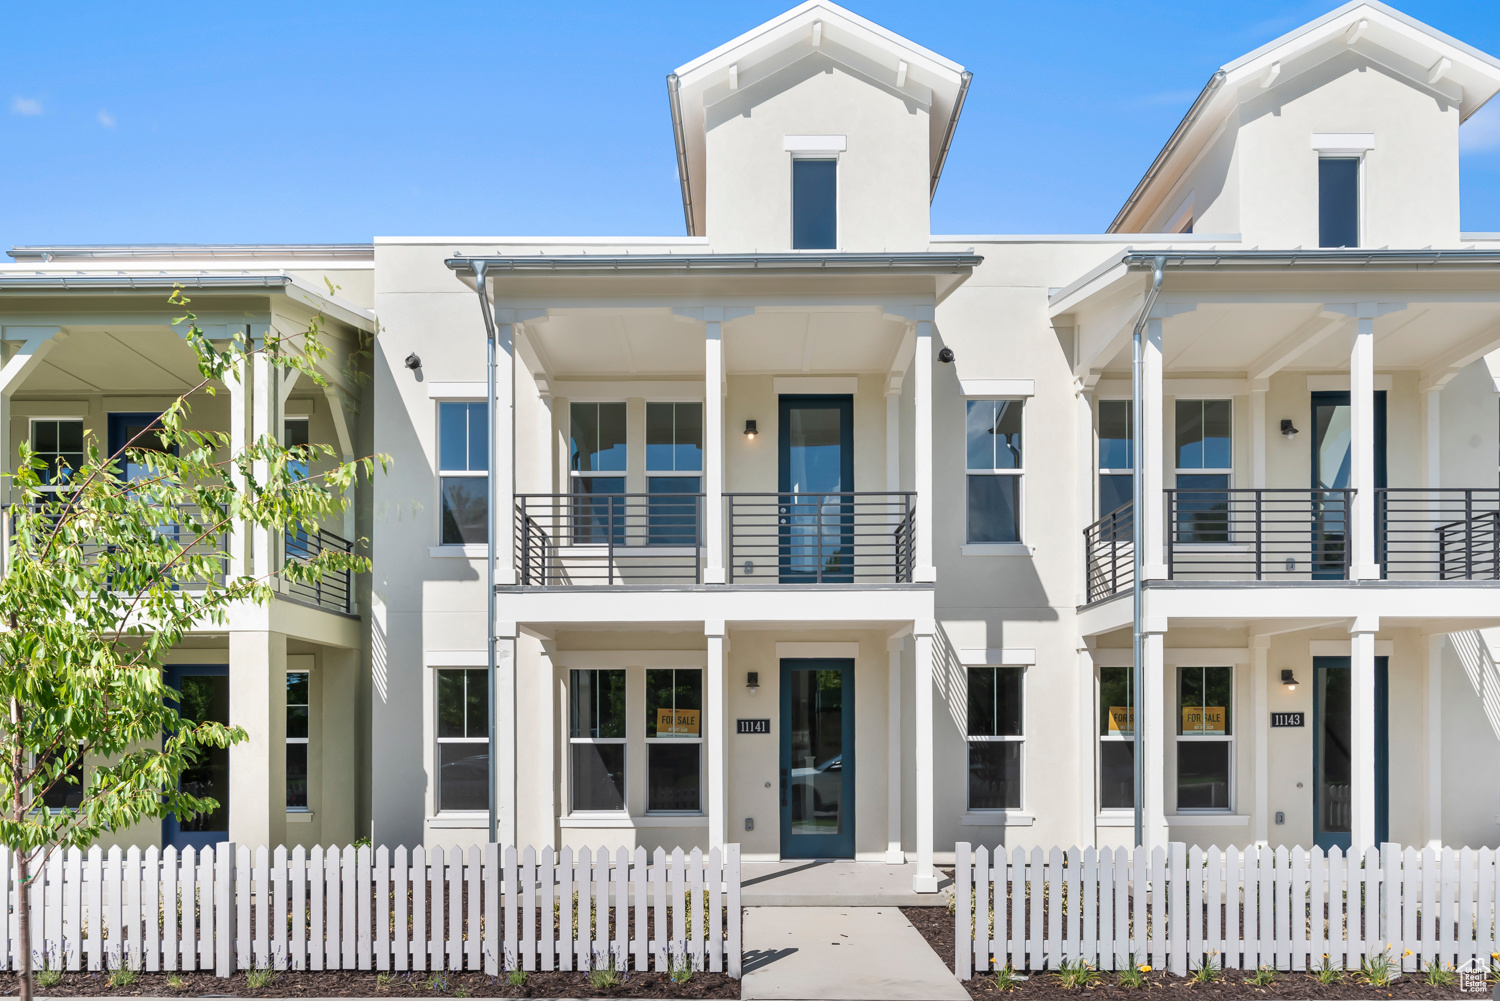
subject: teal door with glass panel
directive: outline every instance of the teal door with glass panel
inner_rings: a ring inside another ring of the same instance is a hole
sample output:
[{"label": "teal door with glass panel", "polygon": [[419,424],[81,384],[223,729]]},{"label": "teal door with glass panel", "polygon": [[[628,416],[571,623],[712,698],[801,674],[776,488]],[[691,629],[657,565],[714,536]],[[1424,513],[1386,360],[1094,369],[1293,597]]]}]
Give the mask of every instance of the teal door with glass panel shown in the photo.
[{"label": "teal door with glass panel", "polygon": [[[1352,678],[1350,657],[1314,657],[1314,843],[1325,850],[1332,847],[1350,848],[1352,833]],[[1389,752],[1388,741],[1388,657],[1375,657],[1375,843],[1387,841]]]},{"label": "teal door with glass panel", "polygon": [[[217,801],[215,809],[184,819],[172,814],[163,819],[162,838],[164,846],[203,848],[228,839],[230,804],[228,748],[201,747],[179,777],[179,790],[192,796]],[[166,672],[166,684],[182,696],[175,704],[180,720],[191,723],[213,722],[229,724],[229,691],[228,664],[213,665],[169,665]]]},{"label": "teal door with glass panel", "polygon": [[779,399],[779,460],[778,535],[780,580],[785,583],[823,583],[852,581],[853,550],[853,489],[852,396],[781,395]]},{"label": "teal door with glass panel", "polygon": [[785,858],[854,858],[854,739],[853,660],[786,659],[781,661],[781,724],[780,728],[781,856]]},{"label": "teal door with glass panel", "polygon": [[[1313,579],[1344,579],[1348,559],[1348,502],[1342,492],[1349,487],[1352,458],[1352,412],[1349,391],[1319,391],[1311,394],[1314,445],[1312,451],[1311,487],[1315,490],[1312,551]],[[1387,486],[1386,427],[1387,400],[1385,391],[1375,391],[1374,396],[1374,473],[1376,490]]]}]

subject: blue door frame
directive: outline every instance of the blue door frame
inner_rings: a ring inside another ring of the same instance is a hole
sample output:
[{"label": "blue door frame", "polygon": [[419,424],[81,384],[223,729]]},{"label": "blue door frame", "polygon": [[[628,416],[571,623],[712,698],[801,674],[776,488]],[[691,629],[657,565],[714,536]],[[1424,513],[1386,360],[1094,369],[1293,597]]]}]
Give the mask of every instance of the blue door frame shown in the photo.
[{"label": "blue door frame", "polygon": [[[229,802],[227,748],[201,751],[204,754],[221,754],[226,757],[224,789],[211,791],[221,805],[213,815],[200,815],[189,824],[190,829],[185,830],[174,813],[162,820],[162,844],[167,846],[203,848],[228,839]],[[167,665],[165,681],[171,689],[181,692],[183,677],[205,677],[224,678],[227,690],[228,664],[192,665]],[[227,695],[226,691],[226,717],[222,722],[227,722]]]},{"label": "blue door frame", "polygon": [[[1314,805],[1314,841],[1317,846],[1326,849],[1337,847],[1347,850],[1351,845],[1350,831],[1325,830],[1325,810],[1323,772],[1324,765],[1325,715],[1330,709],[1324,702],[1325,672],[1332,670],[1350,671],[1351,657],[1314,657],[1313,713],[1314,761],[1313,789]],[[1375,657],[1375,838],[1377,845],[1388,840],[1389,785],[1388,700],[1388,657]],[[1343,734],[1343,740],[1350,740],[1350,734]]]},{"label": "blue door frame", "polygon": [[813,582],[852,582],[853,534],[853,508],[847,497],[830,504],[821,499],[816,488],[808,492],[806,484],[795,483],[791,457],[791,412],[795,409],[820,409],[837,411],[840,424],[838,493],[854,491],[852,432],[852,395],[780,395],[778,413],[779,495],[778,500],[779,572],[782,583]]},{"label": "blue door frame", "polygon": [[[854,667],[853,660],[803,659],[782,659],[780,682],[780,779],[781,783],[780,852],[782,858],[853,858],[855,846]],[[824,744],[823,753],[812,755],[813,761],[798,763],[793,760],[794,729],[794,677],[796,672],[837,672],[839,676],[839,754],[826,753],[833,749]],[[807,827],[833,826],[831,833],[806,833]]]},{"label": "blue door frame", "polygon": [[[1344,579],[1344,559],[1335,566],[1329,558],[1331,547],[1322,542],[1324,531],[1341,536],[1346,558],[1349,544],[1347,536],[1349,511],[1340,504],[1336,515],[1331,518],[1324,514],[1328,506],[1318,501],[1312,561],[1314,579]],[[1350,406],[1351,393],[1347,391],[1316,391],[1311,394],[1311,412],[1310,423],[1312,436],[1310,487],[1315,490],[1320,488],[1323,471],[1320,467],[1319,409],[1323,407]],[[1385,391],[1374,391],[1374,468],[1376,490],[1387,486],[1387,460],[1386,435],[1387,395]],[[1347,468],[1334,473],[1333,482],[1348,482]]]}]

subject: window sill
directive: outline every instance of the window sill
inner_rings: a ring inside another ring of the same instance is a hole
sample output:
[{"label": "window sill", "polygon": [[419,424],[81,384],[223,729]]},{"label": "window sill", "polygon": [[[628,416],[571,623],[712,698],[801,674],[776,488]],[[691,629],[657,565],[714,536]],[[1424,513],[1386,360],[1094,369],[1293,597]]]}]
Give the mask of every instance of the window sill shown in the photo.
[{"label": "window sill", "polygon": [[311,823],[315,818],[315,812],[308,810],[287,810],[285,817],[285,822],[291,824],[302,824]]},{"label": "window sill", "polygon": [[466,544],[462,545],[448,545],[429,547],[428,554],[430,558],[453,558],[482,559],[487,556],[488,546],[483,544]]},{"label": "window sill", "polygon": [[1033,826],[1035,819],[1034,815],[1013,810],[1002,810],[998,811],[972,811],[961,814],[961,827],[1022,827]]},{"label": "window sill", "polygon": [[1134,828],[1134,811],[1112,811],[1099,813],[1096,817],[1096,826],[1102,828]]},{"label": "window sill", "polygon": [[1182,826],[1212,826],[1219,827],[1248,826],[1251,819],[1249,815],[1242,815],[1220,812],[1207,812],[1203,813],[1182,813],[1164,816],[1167,823]]},{"label": "window sill", "polygon": [[662,815],[632,816],[625,814],[575,814],[560,818],[559,825],[565,829],[616,829],[681,827],[685,828],[708,827],[708,817],[703,814]]},{"label": "window sill", "polygon": [[448,812],[428,817],[425,824],[432,829],[470,829],[487,830],[489,821],[487,812]]},{"label": "window sill", "polygon": [[1019,543],[1009,544],[966,544],[961,547],[961,555],[967,557],[1034,556],[1034,548],[1026,544]]}]

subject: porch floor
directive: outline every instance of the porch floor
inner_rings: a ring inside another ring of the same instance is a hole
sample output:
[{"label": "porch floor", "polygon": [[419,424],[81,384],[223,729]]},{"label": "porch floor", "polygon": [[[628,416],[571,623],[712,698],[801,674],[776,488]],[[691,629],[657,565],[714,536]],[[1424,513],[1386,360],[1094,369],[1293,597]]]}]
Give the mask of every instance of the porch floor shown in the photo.
[{"label": "porch floor", "polygon": [[952,879],[940,870],[939,893],[917,893],[912,888],[917,866],[914,862],[900,865],[842,860],[788,860],[777,862],[741,862],[741,902],[745,907],[826,906],[858,907],[863,906],[943,906],[945,901],[941,891],[952,885]]}]

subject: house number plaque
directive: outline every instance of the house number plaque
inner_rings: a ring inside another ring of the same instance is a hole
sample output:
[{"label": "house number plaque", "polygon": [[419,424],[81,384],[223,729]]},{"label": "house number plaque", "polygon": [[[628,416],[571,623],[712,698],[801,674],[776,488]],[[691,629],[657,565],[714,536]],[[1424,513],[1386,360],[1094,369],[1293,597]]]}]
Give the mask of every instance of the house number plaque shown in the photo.
[{"label": "house number plaque", "polygon": [[770,734],[770,719],[745,719],[736,719],[736,734]]},{"label": "house number plaque", "polygon": [[1303,727],[1305,723],[1305,714],[1301,712],[1272,712],[1270,716],[1270,726],[1275,727]]}]

